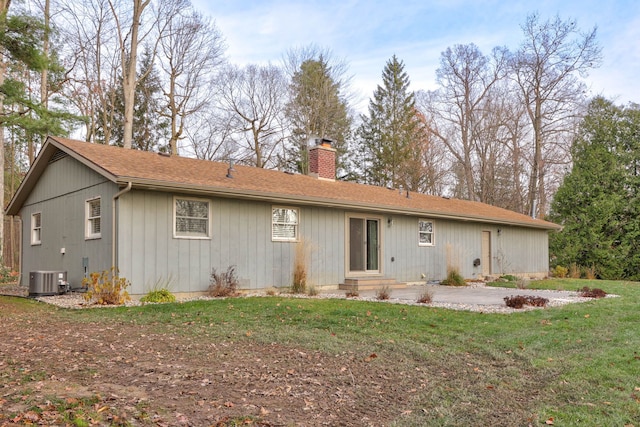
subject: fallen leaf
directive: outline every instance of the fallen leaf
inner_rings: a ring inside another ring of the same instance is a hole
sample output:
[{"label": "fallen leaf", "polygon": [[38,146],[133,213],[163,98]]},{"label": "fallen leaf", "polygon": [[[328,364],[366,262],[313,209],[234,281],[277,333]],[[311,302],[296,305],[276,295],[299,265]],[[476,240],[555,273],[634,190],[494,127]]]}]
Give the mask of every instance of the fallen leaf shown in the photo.
[{"label": "fallen leaf", "polygon": [[553,417],[551,417],[545,421],[545,424],[548,425],[554,425],[554,421]]},{"label": "fallen leaf", "polygon": [[233,403],[228,401],[229,402],[225,402],[224,405],[224,406],[229,407],[229,408],[234,406],[234,404]]},{"label": "fallen leaf", "polygon": [[587,314],[583,316],[586,318],[589,318],[590,316],[591,315]]}]

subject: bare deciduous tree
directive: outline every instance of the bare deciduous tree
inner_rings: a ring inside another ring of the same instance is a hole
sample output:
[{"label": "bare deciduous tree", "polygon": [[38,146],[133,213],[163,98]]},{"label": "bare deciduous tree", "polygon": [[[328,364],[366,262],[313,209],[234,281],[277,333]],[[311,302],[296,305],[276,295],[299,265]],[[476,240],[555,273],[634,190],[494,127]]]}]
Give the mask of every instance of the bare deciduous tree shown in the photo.
[{"label": "bare deciduous tree", "polygon": [[66,49],[64,57],[68,71],[69,79],[64,89],[65,96],[81,116],[85,117],[85,137],[86,141],[110,143],[114,123],[115,99],[116,92],[112,89],[118,85],[119,56],[115,48],[115,30],[113,17],[107,0],[96,0],[64,6],[57,18]]},{"label": "bare deciduous tree", "polygon": [[532,140],[533,154],[529,180],[527,208],[531,215],[540,217],[544,215],[547,209],[546,178],[553,166],[568,161],[547,155],[550,150],[556,150],[556,154],[566,150],[552,145],[564,139],[560,133],[573,130],[577,110],[582,110],[579,106],[583,104],[586,90],[579,77],[585,76],[589,69],[598,66],[601,60],[601,49],[596,42],[596,27],[586,33],[579,32],[575,20],[562,21],[559,17],[542,23],[537,13],[528,16],[523,27],[524,41],[511,59],[512,76],[518,87],[532,127]]},{"label": "bare deciduous tree", "polygon": [[491,57],[484,56],[476,45],[468,45],[457,45],[444,51],[441,56],[440,66],[437,71],[437,81],[441,88],[436,93],[436,102],[431,105],[435,127],[431,129],[452,154],[460,168],[459,174],[463,180],[458,184],[464,198],[481,201],[483,193],[479,191],[476,172],[478,164],[490,165],[491,160],[487,156],[491,156],[489,141],[486,140],[488,123],[484,119],[492,88],[505,75],[505,49],[495,48]]},{"label": "bare deciduous tree", "polygon": [[166,116],[170,122],[169,146],[172,154],[178,155],[178,141],[183,135],[187,118],[207,106],[207,102],[212,88],[211,84],[215,69],[223,62],[224,42],[223,37],[213,22],[203,17],[200,13],[189,9],[177,11],[177,14],[169,17],[164,29],[164,36],[160,38],[160,49],[162,54],[159,59],[160,67],[164,71],[166,83],[164,93],[167,103]]},{"label": "bare deciduous tree", "polygon": [[286,79],[281,68],[270,64],[265,66],[251,65],[241,68],[234,66],[228,66],[219,76],[219,93],[221,109],[232,116],[231,126],[234,131],[234,136],[238,149],[236,153],[237,161],[263,168],[274,166],[275,156],[282,148],[283,142],[286,136],[283,112],[286,99]]}]

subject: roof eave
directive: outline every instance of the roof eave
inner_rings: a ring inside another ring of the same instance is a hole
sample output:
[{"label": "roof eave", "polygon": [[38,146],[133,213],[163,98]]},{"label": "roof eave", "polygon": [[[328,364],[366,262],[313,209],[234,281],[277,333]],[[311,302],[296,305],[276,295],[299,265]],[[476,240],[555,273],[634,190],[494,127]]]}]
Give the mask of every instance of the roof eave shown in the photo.
[{"label": "roof eave", "polygon": [[70,156],[111,181],[116,183],[116,177],[104,169],[59,142],[53,137],[49,136],[46,140],[24,179],[21,183],[5,210],[6,215],[18,215],[24,203],[33,189],[55,151],[54,149],[58,149]]},{"label": "roof eave", "polygon": [[118,184],[125,185],[131,182],[135,188],[159,191],[178,191],[191,194],[204,195],[214,195],[222,197],[237,198],[284,203],[330,207],[361,211],[367,211],[388,214],[419,216],[426,216],[436,219],[448,219],[462,221],[516,226],[549,230],[561,229],[543,220],[538,223],[487,217],[476,215],[436,211],[397,207],[397,206],[344,201],[333,199],[272,192],[267,193],[260,191],[223,187],[201,186],[171,182],[143,179],[132,177],[120,176],[117,180]]}]

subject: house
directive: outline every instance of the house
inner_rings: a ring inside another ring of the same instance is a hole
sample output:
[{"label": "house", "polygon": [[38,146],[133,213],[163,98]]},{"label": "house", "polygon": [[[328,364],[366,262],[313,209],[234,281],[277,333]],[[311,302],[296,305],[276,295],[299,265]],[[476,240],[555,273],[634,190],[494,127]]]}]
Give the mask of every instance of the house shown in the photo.
[{"label": "house", "polygon": [[175,294],[189,294],[207,291],[212,270],[223,271],[235,265],[241,288],[250,290],[291,285],[296,248],[304,247],[308,283],[317,286],[357,285],[361,283],[413,282],[445,279],[448,267],[456,267],[465,278],[507,274],[546,276],[548,271],[548,232],[560,228],[555,224],[477,202],[457,200],[335,180],[335,151],[325,139],[310,149],[310,176],[126,149],[49,136],[6,211],[22,218],[22,284],[28,286],[31,272],[64,271],[71,288],[79,288],[86,275],[114,267],[133,284],[129,293],[141,296],[157,285],[168,285]]}]

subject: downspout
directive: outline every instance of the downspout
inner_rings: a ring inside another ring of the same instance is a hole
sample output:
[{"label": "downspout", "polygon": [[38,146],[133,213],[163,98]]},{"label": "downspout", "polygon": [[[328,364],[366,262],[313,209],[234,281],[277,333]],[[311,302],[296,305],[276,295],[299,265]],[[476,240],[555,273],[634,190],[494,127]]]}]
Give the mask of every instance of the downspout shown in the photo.
[{"label": "downspout", "polygon": [[116,225],[117,227],[116,215],[116,202],[119,197],[128,192],[132,189],[132,183],[133,182],[129,181],[124,189],[121,190],[113,196],[112,205],[112,261],[111,265],[115,270],[117,274],[118,269],[116,257],[117,239],[117,232]]}]

